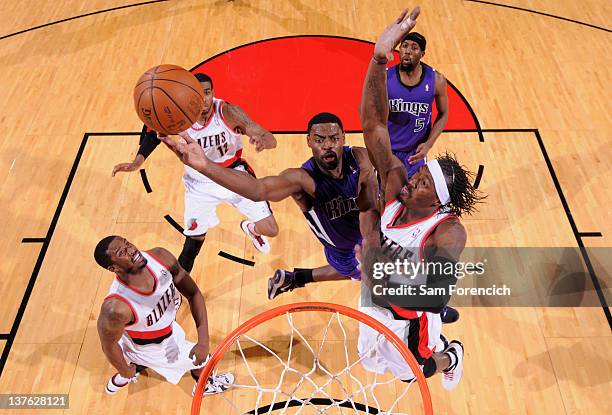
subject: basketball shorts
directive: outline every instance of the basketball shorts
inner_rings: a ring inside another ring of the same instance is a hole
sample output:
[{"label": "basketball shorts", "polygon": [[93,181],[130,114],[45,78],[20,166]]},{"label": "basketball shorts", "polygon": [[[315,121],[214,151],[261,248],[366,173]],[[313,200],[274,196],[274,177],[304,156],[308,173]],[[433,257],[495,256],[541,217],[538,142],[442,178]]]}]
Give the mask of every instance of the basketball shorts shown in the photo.
[{"label": "basketball shorts", "polygon": [[185,333],[182,328],[177,322],[173,322],[172,329],[172,335],[161,342],[157,344],[137,345],[132,340],[125,332],[119,341],[119,344],[127,361],[135,364],[144,366],[153,370],[165,378],[169,382],[176,385],[187,371],[202,368],[204,364],[196,366],[193,361],[189,356],[190,351],[196,344],[185,339]]},{"label": "basketball shorts", "polygon": [[[220,223],[219,219],[216,213],[216,209],[219,204],[224,203],[228,204],[236,208],[250,221],[256,222],[273,215],[268,202],[263,201],[256,202],[239,195],[225,188],[210,180],[198,180],[186,175],[183,178],[185,189],[184,235],[189,236],[199,236],[204,234],[210,229],[216,226]],[[235,166],[234,170],[244,171],[251,174],[246,163]]]},{"label": "basketball shorts", "polygon": [[[411,320],[396,320],[389,310],[375,306],[370,307],[359,307],[360,311],[372,317],[390,329],[406,344],[417,361],[422,366],[427,359],[432,357],[433,351],[442,352],[444,344],[440,337],[442,323],[439,314],[424,312],[418,318]],[[413,373],[405,360],[394,346],[379,332],[364,323],[360,323],[359,328],[358,348],[359,356],[363,358],[362,363],[365,369],[371,372],[383,374],[389,370],[395,376],[402,380],[409,380],[414,377]]]},{"label": "basketball shorts", "polygon": [[325,255],[329,265],[333,267],[338,273],[354,280],[361,280],[361,273],[358,267],[358,262],[353,251],[342,251],[335,249],[326,246],[324,249]]},{"label": "basketball shorts", "polygon": [[409,158],[416,153],[416,150],[409,151],[405,152],[406,151],[393,150],[393,154],[401,160],[405,167],[409,178],[416,173],[424,164],[425,166],[426,159],[422,159],[414,164],[409,164],[408,161]]}]

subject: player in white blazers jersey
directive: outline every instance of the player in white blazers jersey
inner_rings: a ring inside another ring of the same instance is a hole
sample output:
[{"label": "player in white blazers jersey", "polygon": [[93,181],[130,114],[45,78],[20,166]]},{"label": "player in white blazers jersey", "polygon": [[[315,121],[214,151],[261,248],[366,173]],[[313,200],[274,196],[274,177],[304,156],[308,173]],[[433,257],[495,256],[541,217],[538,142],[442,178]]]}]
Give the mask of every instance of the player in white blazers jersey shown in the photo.
[{"label": "player in white blazers jersey", "polygon": [[[173,384],[177,384],[188,370],[196,382],[209,355],[209,339],[207,313],[204,298],[192,278],[178,263],[175,257],[164,248],[154,248],[148,251],[140,251],[123,237],[109,236],[102,239],[95,248],[94,255],[96,261],[100,266],[117,274],[103,303],[97,325],[102,348],[108,360],[118,371],[107,382],[106,393],[113,394],[136,379],[141,370],[149,368],[157,372]],[[198,343],[187,341],[182,327],[174,320],[181,301],[181,294],[188,300],[198,333]],[[204,394],[211,394],[225,391],[233,384],[234,378],[231,372],[209,377]]]},{"label": "player in white blazers jersey", "polygon": [[[383,288],[397,288],[397,280],[386,278],[376,280],[372,278],[373,263],[383,261],[393,262],[397,258],[409,258],[417,264],[437,264],[454,266],[465,246],[466,233],[458,218],[463,214],[472,212],[476,203],[482,198],[470,182],[471,175],[452,156],[446,155],[431,161],[421,168],[409,179],[404,164],[392,154],[387,121],[389,110],[386,83],[386,65],[395,47],[415,25],[419,12],[418,7],[408,15],[407,10],[383,32],[375,46],[364,83],[360,111],[365,143],[374,166],[380,175],[386,207],[383,212],[379,228],[370,230],[364,237],[363,248],[355,248],[363,263],[362,278],[370,289],[372,304],[360,308],[394,331],[409,347],[427,377],[443,371],[442,384],[446,389],[453,389],[461,379],[463,364],[463,345],[455,340],[447,344],[441,336],[440,312],[448,301],[448,295],[434,296],[411,300],[412,295],[396,294],[390,290],[385,294]],[[358,346],[365,369],[380,373],[390,371],[402,380],[414,378],[408,366],[396,350],[380,333],[361,324]],[[456,281],[454,272],[449,275],[441,273],[444,267],[427,267],[426,273],[418,277],[428,286],[447,286]],[[409,280],[404,278],[400,283],[406,284]]]},{"label": "player in white blazers jersey", "polygon": [[[195,260],[203,244],[207,231],[220,223],[215,210],[219,204],[226,203],[236,207],[247,219],[240,224],[242,230],[251,240],[256,249],[264,253],[269,252],[270,246],[266,237],[275,237],[278,233],[278,226],[268,203],[264,201],[255,202],[239,195],[213,182],[205,176],[186,166],[183,178],[185,189],[184,232],[186,239],[178,260],[181,266],[190,273]],[[271,133],[256,123],[239,107],[214,97],[213,80],[207,75],[200,73],[195,75],[201,84],[204,92],[204,108],[201,115],[193,126],[184,132],[194,138],[202,147],[210,159],[222,166],[254,175],[253,170],[242,157],[242,146],[241,134],[247,135],[257,152],[276,147],[276,140]],[[113,167],[113,176],[118,172],[127,172],[137,170],[160,142],[155,131],[143,135],[138,152],[133,162],[119,164]]]}]

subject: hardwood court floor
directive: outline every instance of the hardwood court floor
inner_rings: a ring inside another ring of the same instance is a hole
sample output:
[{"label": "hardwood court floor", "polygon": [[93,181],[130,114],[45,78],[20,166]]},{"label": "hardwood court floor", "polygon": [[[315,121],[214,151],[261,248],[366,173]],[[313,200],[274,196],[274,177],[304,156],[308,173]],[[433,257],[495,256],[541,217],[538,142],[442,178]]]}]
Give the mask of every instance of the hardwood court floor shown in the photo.
[{"label": "hardwood court floor", "polygon": [[[122,234],[142,248],[162,245],[178,255],[183,239],[163,218],[166,214],[182,222],[181,167],[163,147],[155,152],[145,166],[153,192],[147,194],[138,173],[109,177],[114,164],[132,159],[139,139],[133,135],[83,137],[86,132],[136,132],[141,128],[131,105],[132,83],[146,68],[168,61],[188,68],[215,54],[260,39],[299,34],[328,34],[372,40],[401,7],[397,1],[217,1],[187,0],[154,3],[97,14],[0,39],[0,126],[6,138],[0,144],[1,272],[0,347],[12,344],[0,377],[0,393],[70,393],[70,414],[123,413],[187,413],[190,403],[191,379],[173,387],[152,374],[110,398],[102,390],[112,371],[100,349],[94,324],[112,277],[93,262],[92,251],[99,238],[111,233]],[[608,247],[612,242],[611,135],[607,57],[612,51],[609,31],[518,10],[469,1],[423,1],[419,28],[428,38],[426,61],[442,71],[467,98],[484,129],[537,129],[578,232],[601,232],[601,237],[580,237],[586,247]],[[528,413],[543,414],[612,413],[609,395],[612,373],[612,336],[602,307],[576,309],[498,308],[462,308],[461,321],[443,329],[449,338],[460,338],[466,346],[465,377],[458,389],[448,394],[434,378],[430,383],[436,414]],[[444,133],[433,151],[453,150],[470,169],[486,166],[480,187],[490,196],[481,212],[465,220],[471,246],[577,246],[577,240],[534,132],[485,132],[483,144],[476,133]],[[266,280],[275,268],[308,267],[324,264],[323,253],[292,201],[272,204],[281,230],[268,257],[255,252],[238,227],[240,216],[229,208],[220,208],[221,226],[211,231],[193,273],[208,302],[212,346],[241,322],[271,306],[300,301],[331,301],[355,307],[358,293],[355,282],[331,283],[295,291],[270,302],[266,300]],[[118,0],[56,1],[3,2],[0,6],[1,36],[61,19],[129,4]],[[607,28],[612,14],[611,6],[605,1],[510,1],[501,2]],[[274,174],[309,157],[302,135],[278,135],[279,148],[260,154],[244,150],[259,176]],[[221,251],[257,262],[252,268],[216,255]],[[196,334],[185,306],[178,317],[191,338]],[[45,242],[22,243],[23,238],[39,238],[52,237]],[[349,144],[361,144],[360,135],[349,135]]]}]

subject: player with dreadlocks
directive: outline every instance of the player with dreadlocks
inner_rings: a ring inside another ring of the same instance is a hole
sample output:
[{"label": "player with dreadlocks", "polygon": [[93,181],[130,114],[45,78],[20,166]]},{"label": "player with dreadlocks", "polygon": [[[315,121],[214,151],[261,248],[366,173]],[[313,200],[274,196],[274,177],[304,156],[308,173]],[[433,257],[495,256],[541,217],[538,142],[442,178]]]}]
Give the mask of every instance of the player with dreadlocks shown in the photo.
[{"label": "player with dreadlocks", "polygon": [[[463,346],[457,339],[447,344],[441,333],[440,312],[449,300],[448,294],[416,298],[401,291],[388,290],[399,286],[396,279],[372,275],[371,247],[378,246],[376,261],[393,262],[399,258],[427,265],[425,273],[417,276],[425,286],[443,287],[456,282],[453,270],[466,244],[466,232],[459,218],[474,211],[475,205],[482,197],[471,183],[471,174],[449,154],[430,160],[408,179],[405,165],[392,153],[387,125],[388,101],[386,82],[386,64],[393,57],[392,52],[397,45],[415,25],[419,12],[418,6],[408,15],[407,10],[383,32],[375,46],[364,83],[360,110],[365,144],[371,160],[381,177],[382,191],[386,205],[381,217],[380,228],[365,234],[363,248],[356,247],[359,259],[365,258],[361,279],[371,288],[372,304],[368,305],[362,300],[361,310],[387,326],[406,342],[427,377],[443,371],[442,384],[446,389],[453,389],[458,383],[462,374]],[[389,371],[402,380],[411,380],[413,376],[404,360],[390,343],[379,339],[379,334],[365,325],[360,325],[359,352],[365,368],[378,373]]]}]

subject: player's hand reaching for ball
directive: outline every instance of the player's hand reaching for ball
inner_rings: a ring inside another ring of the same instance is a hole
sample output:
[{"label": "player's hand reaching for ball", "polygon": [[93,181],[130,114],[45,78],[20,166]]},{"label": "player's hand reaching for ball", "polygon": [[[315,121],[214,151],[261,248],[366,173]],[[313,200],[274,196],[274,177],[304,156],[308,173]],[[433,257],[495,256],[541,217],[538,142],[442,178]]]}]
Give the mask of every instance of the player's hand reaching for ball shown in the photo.
[{"label": "player's hand reaching for ball", "polygon": [[417,6],[408,14],[409,9],[405,9],[396,20],[383,31],[376,43],[374,51],[374,59],[381,63],[393,60],[393,51],[407,33],[408,33],[413,29],[416,24],[416,20],[420,13],[420,8]]},{"label": "player's hand reaching for ball", "polygon": [[198,343],[190,350],[189,356],[193,361],[195,365],[199,366],[207,360],[209,353],[209,349],[208,345]]},{"label": "player's hand reaching for ball", "polygon": [[201,172],[205,171],[209,161],[200,145],[193,140],[186,132],[179,133],[180,138],[177,142],[167,136],[159,137],[162,142],[185,164]]}]

